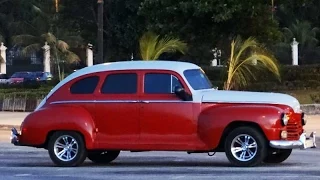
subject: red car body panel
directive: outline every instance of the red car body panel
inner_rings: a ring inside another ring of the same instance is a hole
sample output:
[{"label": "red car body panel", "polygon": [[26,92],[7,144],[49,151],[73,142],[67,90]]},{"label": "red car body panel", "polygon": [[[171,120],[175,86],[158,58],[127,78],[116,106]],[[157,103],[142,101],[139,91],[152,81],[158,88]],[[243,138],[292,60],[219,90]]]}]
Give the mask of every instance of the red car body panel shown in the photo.
[{"label": "red car body panel", "polygon": [[49,108],[44,108],[34,113],[29,114],[25,119],[21,127],[21,135],[20,140],[23,144],[39,146],[44,144],[49,133],[55,131],[76,131],[81,133],[84,137],[86,144],[86,148],[90,149],[95,147],[94,140],[96,138],[95,127],[92,117],[84,108],[77,106],[68,105],[58,106],[53,105]]},{"label": "red car body panel", "polygon": [[[138,92],[135,94],[101,94],[100,90],[106,76],[111,73],[122,72],[131,72],[129,71],[110,71],[95,73],[100,79],[98,85],[93,94],[85,95],[78,95],[71,94],[69,90],[71,85],[77,80],[91,75],[92,74],[85,75],[72,80],[60,88],[51,96],[47,100],[45,105],[40,109],[27,116],[21,127],[21,132],[20,143],[32,146],[40,146],[44,144],[50,132],[60,130],[67,130],[80,132],[84,137],[87,149],[108,149],[135,150],[155,150],[200,151],[216,149],[223,139],[223,134],[227,127],[235,123],[244,122],[254,124],[260,128],[268,140],[280,140],[280,131],[286,129],[280,122],[280,117],[281,113],[286,112],[291,113],[291,117],[290,122],[297,126],[292,134],[296,133],[301,134],[303,130],[301,123],[301,114],[294,114],[290,107],[283,105],[251,104],[219,103],[201,103],[190,101],[181,101],[175,94],[143,94],[143,77],[146,72],[169,72],[175,75],[182,83],[187,93],[191,92],[181,76],[175,72],[160,70],[136,70],[138,77]],[[298,139],[299,136],[292,135],[292,139]]]}]

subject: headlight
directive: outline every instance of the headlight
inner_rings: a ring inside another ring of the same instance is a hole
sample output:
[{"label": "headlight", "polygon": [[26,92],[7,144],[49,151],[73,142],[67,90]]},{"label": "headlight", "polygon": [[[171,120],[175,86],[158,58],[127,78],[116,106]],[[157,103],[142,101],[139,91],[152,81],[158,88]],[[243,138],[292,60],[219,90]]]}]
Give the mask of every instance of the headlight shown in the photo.
[{"label": "headlight", "polygon": [[283,126],[286,126],[287,125],[289,120],[289,116],[287,114],[283,113],[281,114],[281,118],[282,122],[281,120]]}]

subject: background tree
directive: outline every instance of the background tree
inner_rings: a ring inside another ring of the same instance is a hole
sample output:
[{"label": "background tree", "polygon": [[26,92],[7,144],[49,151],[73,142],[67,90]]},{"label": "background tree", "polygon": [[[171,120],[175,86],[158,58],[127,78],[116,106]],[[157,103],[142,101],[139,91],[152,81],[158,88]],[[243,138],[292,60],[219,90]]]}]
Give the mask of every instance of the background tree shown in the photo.
[{"label": "background tree", "polygon": [[284,27],[283,30],[283,35],[282,42],[276,44],[275,48],[274,48],[276,55],[282,59],[288,59],[290,62],[286,62],[282,61],[284,63],[291,63],[291,50],[291,45],[290,45],[294,37],[299,43],[298,47],[299,51],[299,64],[306,64],[319,63],[320,53],[319,41],[317,37],[318,34],[320,29],[316,27],[312,27],[311,23],[307,21],[301,21],[297,20],[292,24],[288,27]]},{"label": "background tree", "polygon": [[246,86],[252,80],[257,80],[258,75],[262,74],[266,71],[273,73],[280,81],[280,76],[279,69],[277,61],[272,54],[267,51],[263,46],[263,45],[258,43],[252,36],[243,41],[239,36],[234,40],[232,41],[231,46],[231,51],[229,60],[227,66],[228,71],[227,72],[227,78],[224,85],[224,90],[236,89],[240,87]]},{"label": "background tree", "polygon": [[56,7],[53,1],[46,1],[32,6],[32,10],[35,15],[32,21],[27,23],[29,26],[25,30],[25,34],[20,34],[13,36],[13,43],[18,46],[22,46],[23,48],[22,55],[29,57],[32,53],[40,51],[43,45],[47,42],[50,47],[51,59],[52,63],[56,66],[58,73],[60,82],[64,77],[64,70],[61,71],[61,66],[64,67],[63,63],[65,62],[69,64],[80,61],[80,58],[74,53],[70,51],[70,47],[76,47],[82,44],[82,38],[77,35],[77,32],[73,32],[69,30],[61,28],[59,25],[59,18],[57,13],[56,15]]}]

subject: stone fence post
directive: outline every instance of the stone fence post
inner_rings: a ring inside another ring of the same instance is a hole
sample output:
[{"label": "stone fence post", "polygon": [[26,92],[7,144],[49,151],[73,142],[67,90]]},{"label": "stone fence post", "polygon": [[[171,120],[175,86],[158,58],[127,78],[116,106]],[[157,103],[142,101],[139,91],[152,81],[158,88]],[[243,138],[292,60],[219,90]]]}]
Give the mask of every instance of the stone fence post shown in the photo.
[{"label": "stone fence post", "polygon": [[45,44],[42,48],[44,51],[44,58],[43,62],[44,68],[44,72],[51,72],[51,68],[50,64],[51,66],[50,59],[50,47],[46,41]]},{"label": "stone fence post", "polygon": [[1,41],[0,52],[0,56],[2,57],[3,61],[0,61],[0,73],[6,74],[6,53],[7,47],[3,45],[5,44],[2,42]]},{"label": "stone fence post", "polygon": [[293,38],[293,42],[291,43],[292,51],[292,65],[299,65],[298,60],[298,44],[299,44],[296,40],[296,38]]},{"label": "stone fence post", "polygon": [[86,65],[88,66],[92,66],[93,64],[93,57],[92,44],[88,44],[86,51]]}]

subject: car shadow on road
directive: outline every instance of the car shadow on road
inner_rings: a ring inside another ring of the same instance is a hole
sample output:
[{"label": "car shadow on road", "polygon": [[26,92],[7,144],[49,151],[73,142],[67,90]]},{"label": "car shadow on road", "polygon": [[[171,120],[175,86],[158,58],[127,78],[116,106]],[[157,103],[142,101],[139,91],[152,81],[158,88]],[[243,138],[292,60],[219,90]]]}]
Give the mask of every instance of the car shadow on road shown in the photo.
[{"label": "car shadow on road", "polygon": [[[115,161],[108,164],[96,164],[89,161],[88,161],[79,166],[80,167],[91,168],[129,168],[127,167],[133,168],[137,167],[138,168],[144,168],[149,169],[147,168],[162,167],[196,167],[207,168],[218,167],[222,167],[243,168],[241,167],[237,167],[230,164],[230,163],[226,161],[220,162],[222,161],[216,162],[196,162],[190,161],[176,162],[172,161],[158,162],[147,162],[125,161]],[[42,168],[49,167],[59,167],[57,166],[56,166],[52,163],[48,161],[44,162],[30,162],[28,163],[14,162],[7,164],[3,166],[0,162],[0,167],[44,167]],[[273,168],[282,167],[289,167],[303,165],[299,163],[283,162],[285,163],[277,164],[262,164],[252,168],[275,167]]]}]

